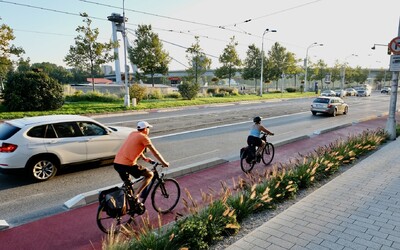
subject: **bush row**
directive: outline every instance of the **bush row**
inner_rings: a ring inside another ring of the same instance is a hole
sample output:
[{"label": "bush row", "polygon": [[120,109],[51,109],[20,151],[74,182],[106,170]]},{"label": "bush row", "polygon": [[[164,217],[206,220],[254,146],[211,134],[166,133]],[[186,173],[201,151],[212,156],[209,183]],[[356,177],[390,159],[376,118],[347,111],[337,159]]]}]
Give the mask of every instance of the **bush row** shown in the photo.
[{"label": "bush row", "polygon": [[204,208],[192,199],[190,193],[186,190],[187,199],[182,199],[190,215],[180,219],[172,226],[162,228],[159,222],[159,228],[155,229],[150,225],[149,219],[143,219],[144,225],[139,232],[126,230],[125,234],[111,235],[103,242],[103,249],[207,249],[211,245],[225,237],[237,233],[240,228],[240,223],[252,214],[275,208],[277,204],[289,199],[294,198],[299,190],[308,188],[317,182],[327,178],[338,171],[341,167],[352,163],[358,158],[374,150],[387,139],[387,135],[383,130],[365,131],[359,135],[350,136],[347,140],[338,140],[326,146],[317,148],[314,152],[307,155],[300,155],[296,160],[286,164],[277,165],[260,173],[254,172],[236,180],[232,188],[228,188],[228,184],[223,184],[222,192],[217,199],[211,194],[203,194],[203,204],[209,204]]}]

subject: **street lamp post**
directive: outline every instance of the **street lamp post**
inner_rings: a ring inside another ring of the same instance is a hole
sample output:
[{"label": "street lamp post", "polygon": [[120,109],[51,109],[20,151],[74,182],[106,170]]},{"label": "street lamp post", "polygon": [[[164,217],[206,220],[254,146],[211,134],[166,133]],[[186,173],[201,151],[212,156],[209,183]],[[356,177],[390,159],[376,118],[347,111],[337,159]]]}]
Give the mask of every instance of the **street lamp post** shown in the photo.
[{"label": "street lamp post", "polygon": [[126,107],[130,107],[130,98],[128,84],[128,72],[127,57],[126,53],[127,54],[126,29],[125,23],[126,23],[125,15],[125,11],[124,4],[125,0],[123,0],[123,30],[122,35],[123,33],[124,54],[124,61],[125,79],[124,81],[125,85],[125,93],[124,104]]},{"label": "street lamp post", "polygon": [[310,89],[312,88],[307,86],[307,82],[308,66],[308,52],[310,48],[317,46],[323,46],[323,44],[319,44],[316,42],[313,43],[307,47],[305,61],[304,59],[305,73],[305,85],[306,89]]},{"label": "street lamp post", "polygon": [[275,30],[270,30],[267,28],[263,33],[262,39],[262,43],[261,58],[261,68],[260,85],[260,96],[262,96],[263,90],[263,66],[264,50],[263,52],[264,38],[265,34],[269,32],[278,32]]},{"label": "street lamp post", "polygon": [[344,59],[344,64],[342,68],[342,74],[341,89],[345,88],[344,87],[345,79],[345,75],[347,59],[353,56],[358,57],[358,55],[354,54],[352,54],[348,56]]}]

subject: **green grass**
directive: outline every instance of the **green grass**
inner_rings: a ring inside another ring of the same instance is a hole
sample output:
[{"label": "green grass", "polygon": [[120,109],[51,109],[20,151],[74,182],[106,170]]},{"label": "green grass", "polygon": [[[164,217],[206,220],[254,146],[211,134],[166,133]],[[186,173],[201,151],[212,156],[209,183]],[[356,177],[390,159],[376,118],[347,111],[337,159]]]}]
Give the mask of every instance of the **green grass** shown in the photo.
[{"label": "green grass", "polygon": [[145,110],[165,108],[173,108],[186,106],[205,105],[210,104],[225,103],[245,101],[258,101],[276,99],[280,99],[309,97],[313,97],[316,95],[312,92],[306,92],[304,93],[265,93],[262,97],[254,95],[244,95],[220,97],[199,97],[193,100],[174,99],[144,100],[139,103],[136,107],[125,107],[122,98],[120,101],[112,102],[70,102],[63,105],[63,107],[57,110],[49,111],[37,111],[15,112],[8,112],[3,105],[0,104],[0,120],[8,119],[12,119],[30,116],[48,115],[55,114],[73,114],[88,115],[108,113],[112,113],[125,112],[131,110]]}]

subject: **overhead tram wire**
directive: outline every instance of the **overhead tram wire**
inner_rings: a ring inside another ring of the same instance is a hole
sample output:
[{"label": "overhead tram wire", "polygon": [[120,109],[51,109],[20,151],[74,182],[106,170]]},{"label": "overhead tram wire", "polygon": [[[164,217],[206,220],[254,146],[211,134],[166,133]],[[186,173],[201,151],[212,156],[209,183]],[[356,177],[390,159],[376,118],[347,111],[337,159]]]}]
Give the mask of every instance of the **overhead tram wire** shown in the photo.
[{"label": "overhead tram wire", "polygon": [[[0,2],[4,3],[9,4],[25,7],[47,11],[56,13],[69,15],[78,17],[82,17],[80,14],[64,11],[42,7],[32,5],[28,4],[23,4],[9,1],[5,0],[0,0]],[[173,18],[165,16],[153,14],[145,12],[137,11],[130,9],[126,9],[126,10],[139,13],[156,16],[184,22],[216,28],[222,29],[235,32],[239,32],[236,30],[228,29],[223,26],[218,26],[212,25],[196,22],[184,20],[183,19]],[[112,8],[121,9],[120,7],[102,4],[91,1],[85,0],[78,0],[80,1],[95,4],[101,5]],[[207,39],[219,41],[223,42],[227,42],[220,39],[212,38],[207,36],[192,34],[194,36],[202,37]],[[154,27],[156,29],[183,34],[191,33],[190,30],[186,32],[181,31],[167,30]],[[87,16],[90,18],[95,20],[106,21],[108,22],[109,20],[105,18],[101,18],[93,16]],[[310,4],[321,1],[323,0],[316,0],[316,1],[304,4],[303,5],[290,8],[291,9],[297,8],[305,5]],[[278,14],[278,12],[266,15],[253,19],[253,20],[275,14]],[[238,33],[248,33],[245,35],[250,35],[256,37],[260,37],[249,33],[242,31]],[[138,26],[138,24],[133,24],[127,23],[127,25],[131,25]],[[243,22],[248,22],[252,20],[249,19]],[[211,55],[209,56],[216,57]],[[279,12],[283,12],[283,10]]]},{"label": "overhead tram wire", "polygon": [[[1,2],[14,5],[20,6],[37,9],[47,11],[64,14],[81,17],[81,15],[80,14],[64,11],[57,10],[48,8],[35,6],[33,5],[18,3],[9,1],[1,0],[0,1]],[[90,18],[97,20],[106,20],[108,19],[94,17],[92,16],[87,16]]]},{"label": "overhead tram wire", "polygon": [[[11,4],[19,6],[37,9],[45,11],[47,11],[62,14],[70,15],[80,17],[82,16],[80,14],[64,11],[42,7],[26,4],[22,4],[14,2],[4,0],[0,0],[0,2]],[[193,36],[197,36],[199,37],[217,41],[224,42],[228,42],[228,41],[207,36],[195,34],[192,34],[189,30],[188,32],[180,31],[170,30],[154,27],[153,28],[155,29],[164,31],[169,32],[171,32]],[[93,16],[87,16],[90,18],[96,20],[105,21],[109,22],[109,20],[105,18],[101,18]],[[126,23],[126,25],[140,26],[138,24]],[[39,34],[40,31],[35,32]],[[82,1],[84,0],[80,0],[78,1]],[[120,7],[116,7],[114,8],[118,8]],[[51,33],[47,33],[45,34],[49,34]],[[86,2],[88,1],[83,1]],[[22,31],[24,30],[19,30]]]},{"label": "overhead tram wire", "polygon": [[[279,14],[292,10],[303,7],[309,5],[314,4],[324,0],[314,0],[314,1],[302,4],[292,7],[274,12],[261,16],[254,18],[250,18],[240,22],[231,24],[221,25],[218,27],[222,27],[225,29],[230,30],[232,29],[227,29],[227,27],[234,27],[238,28],[238,24],[239,25],[251,22],[255,20],[261,19],[267,17]],[[261,38],[261,36],[254,35],[243,30],[242,29],[242,33],[247,33],[247,35],[249,35]],[[192,31],[202,30],[204,29],[195,29]]]},{"label": "overhead tram wire", "polygon": [[[146,15],[148,15],[163,18],[182,22],[199,25],[208,27],[209,28],[215,28],[229,31],[243,34],[248,35],[250,34],[246,32],[239,31],[222,26],[214,25],[203,23],[176,18],[152,13],[141,11],[125,8],[125,11],[129,11]],[[88,0],[78,0],[82,2],[83,2],[97,5],[112,8],[118,9],[122,9],[121,7],[110,5]]]},{"label": "overhead tram wire", "polygon": [[[147,12],[141,11],[125,8],[125,11],[129,11],[142,14],[147,15],[164,18],[172,20],[184,22],[199,25],[206,26],[214,28],[218,28],[218,26],[213,25],[209,24],[196,22],[194,21],[190,21],[182,19],[172,17],[156,14],[151,13]],[[84,0],[78,0],[80,1],[88,3],[97,5],[111,8],[122,9],[121,7],[105,4],[99,3],[94,1]]]},{"label": "overhead tram wire", "polygon": [[[171,42],[167,41],[163,39],[160,39],[160,41],[161,41],[168,44],[181,48],[186,50],[186,49],[190,48],[182,45],[181,45]],[[210,54],[204,53],[206,55],[213,58],[218,58],[216,59],[220,58],[216,56]],[[129,33],[136,37],[137,36],[133,33],[132,33],[130,29],[126,29],[128,30],[128,34]]]}]

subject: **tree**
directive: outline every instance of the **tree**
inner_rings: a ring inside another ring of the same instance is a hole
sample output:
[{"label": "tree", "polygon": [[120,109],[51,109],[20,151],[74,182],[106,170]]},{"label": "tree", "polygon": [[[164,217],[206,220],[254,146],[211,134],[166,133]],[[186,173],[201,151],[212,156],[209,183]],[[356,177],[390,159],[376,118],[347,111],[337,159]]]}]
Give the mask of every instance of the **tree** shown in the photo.
[{"label": "tree", "polygon": [[21,47],[17,47],[10,43],[15,39],[15,38],[13,31],[9,26],[5,24],[1,24],[0,29],[0,85],[1,85],[7,74],[11,69],[12,71],[12,60],[9,58],[13,55],[19,57],[22,53],[23,55],[24,51]]},{"label": "tree", "polygon": [[[163,50],[163,47],[158,35],[153,32],[151,25],[139,25],[137,30],[135,31],[136,37],[133,46],[128,49],[128,53],[130,62],[135,65],[142,71],[144,75],[149,74],[152,80],[152,85],[154,88],[154,75],[157,73],[164,74],[168,74],[168,65],[170,62],[169,54]],[[135,79],[139,78],[143,79],[143,76],[138,75]]]},{"label": "tree", "polygon": [[55,110],[61,107],[64,102],[62,86],[54,79],[42,72],[37,72],[29,71],[27,72],[19,72],[11,74],[5,86],[4,93],[4,104],[9,111],[36,111]]},{"label": "tree", "polygon": [[268,65],[267,74],[265,79],[275,80],[276,81],[281,78],[283,74],[288,75],[296,73],[296,65],[298,61],[292,52],[287,52],[286,49],[277,42],[276,42],[268,53],[269,56],[267,65]]},{"label": "tree", "polygon": [[99,33],[98,28],[92,29],[91,25],[92,21],[86,13],[82,13],[83,21],[86,25],[80,26],[75,30],[80,33],[75,39],[75,46],[70,46],[69,52],[64,59],[67,64],[68,65],[90,73],[92,80],[92,86],[94,92],[94,80],[96,68],[100,67],[100,65],[104,64],[111,61],[115,59],[114,53],[109,53],[112,49],[118,46],[118,44],[111,42],[101,43],[97,41]]},{"label": "tree", "polygon": [[314,71],[313,76],[314,74],[314,79],[321,82],[321,85],[322,87],[326,76],[329,71],[328,72],[327,64],[321,59],[319,60],[318,60],[316,64],[313,65],[313,69]]},{"label": "tree", "polygon": [[389,81],[391,80],[391,76],[390,72],[386,71],[385,69],[381,69],[377,74],[375,78],[375,82],[380,82],[380,83],[384,82]]},{"label": "tree", "polygon": [[52,63],[47,62],[44,62],[40,63],[36,63],[32,64],[31,68],[34,69],[42,69],[43,72],[48,74],[51,77],[57,80],[58,82],[63,83],[68,83],[72,82],[73,76],[73,74],[69,71],[63,67]]},{"label": "tree", "polygon": [[351,74],[349,78],[350,81],[356,82],[360,84],[365,83],[365,82],[368,78],[368,69],[364,69],[359,66],[355,67],[357,68],[350,70]]},{"label": "tree", "polygon": [[185,56],[188,60],[190,67],[186,70],[189,76],[189,79],[195,79],[195,83],[197,84],[198,82],[198,78],[202,76],[206,71],[210,69],[211,63],[211,59],[207,57],[200,46],[199,41],[199,37],[195,36],[195,43],[190,46],[185,52],[189,54]]},{"label": "tree", "polygon": [[340,62],[336,60],[334,65],[331,69],[331,81],[333,86],[336,81],[341,81],[341,77],[342,73],[343,65],[339,63]]},{"label": "tree", "polygon": [[[254,79],[256,85],[256,79],[260,78],[261,70],[261,51],[254,45],[256,44],[251,44],[253,45],[248,46],[248,49],[246,53],[246,56],[243,69],[242,76],[245,79]],[[264,54],[264,61],[267,61]]]},{"label": "tree", "polygon": [[23,58],[19,58],[19,59],[17,63],[17,71],[20,72],[26,72],[31,70],[30,60],[29,56],[26,60]]},{"label": "tree", "polygon": [[235,75],[236,71],[237,73],[240,69],[239,68],[242,64],[238,54],[236,50],[237,42],[235,42],[235,38],[234,35],[231,39],[230,43],[225,47],[222,54],[219,58],[219,62],[223,64],[222,65],[221,67],[216,69],[215,74],[217,77],[222,78],[228,78],[229,80],[228,82],[230,87],[231,78]]}]

